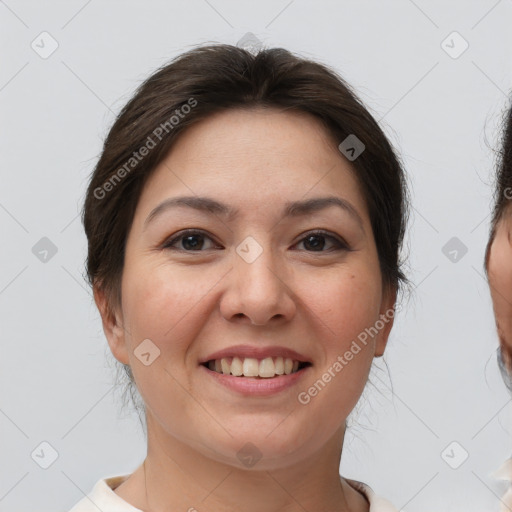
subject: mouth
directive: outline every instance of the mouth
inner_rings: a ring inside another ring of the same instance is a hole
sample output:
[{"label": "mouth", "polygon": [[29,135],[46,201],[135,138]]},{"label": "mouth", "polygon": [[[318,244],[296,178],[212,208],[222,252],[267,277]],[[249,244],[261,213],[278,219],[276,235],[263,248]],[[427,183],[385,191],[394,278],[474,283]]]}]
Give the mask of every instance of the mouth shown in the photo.
[{"label": "mouth", "polygon": [[261,359],[246,357],[235,357],[237,356],[210,360],[200,364],[211,371],[217,373],[241,378],[264,379],[270,379],[279,377],[283,375],[291,375],[313,365],[309,362],[284,357],[268,357]]}]

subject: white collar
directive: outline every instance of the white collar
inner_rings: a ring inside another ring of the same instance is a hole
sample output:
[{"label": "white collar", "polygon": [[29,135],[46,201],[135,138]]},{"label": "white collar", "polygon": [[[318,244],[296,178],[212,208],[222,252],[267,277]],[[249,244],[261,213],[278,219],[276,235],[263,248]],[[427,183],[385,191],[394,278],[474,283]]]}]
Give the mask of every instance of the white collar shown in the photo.
[{"label": "white collar", "polygon": [[[131,505],[113,491],[131,475],[129,474],[115,476],[109,477],[98,480],[88,495],[76,504],[69,512],[97,512],[98,509],[104,512],[143,512],[143,511]],[[349,485],[360,492],[368,501],[370,505],[370,512],[399,512],[388,501],[376,495],[372,489],[364,483],[349,479],[345,479]]]}]

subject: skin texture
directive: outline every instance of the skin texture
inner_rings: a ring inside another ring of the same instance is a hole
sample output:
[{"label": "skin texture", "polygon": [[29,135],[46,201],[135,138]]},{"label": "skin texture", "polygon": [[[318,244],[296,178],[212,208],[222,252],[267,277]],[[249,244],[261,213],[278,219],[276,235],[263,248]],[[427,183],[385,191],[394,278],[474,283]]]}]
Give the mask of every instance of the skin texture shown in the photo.
[{"label": "skin texture", "polygon": [[[338,476],[346,420],[364,390],[373,357],[383,355],[393,319],[306,405],[299,404],[297,394],[309,388],[351,345],[358,335],[394,306],[397,290],[384,288],[367,207],[350,163],[342,156],[319,121],[307,114],[254,109],[220,112],[187,129],[149,179],[140,198],[127,242],[122,282],[122,308],[110,315],[103,293],[95,288],[95,296],[111,351],[118,360],[130,366],[147,408],[148,452],[145,463],[114,491],[134,506],[148,511],[202,509],[214,512],[241,509],[245,511],[368,510],[366,499]],[[264,346],[283,345],[310,357],[314,364],[298,385],[268,397],[245,397],[218,384],[198,366],[199,360],[218,350],[242,343]],[[144,230],[144,222],[154,207],[167,198],[185,195],[208,196],[240,210],[232,220],[182,207],[169,210],[152,220]],[[281,218],[285,202],[333,195],[349,201],[361,218],[362,224],[335,205],[300,218]],[[192,251],[181,239],[174,243],[174,249],[163,248],[165,241],[188,227],[207,232],[195,240],[203,249]],[[149,339],[160,349],[160,357],[146,367],[133,353],[143,339]],[[247,236],[255,238],[264,252],[249,264],[234,251]],[[351,250],[340,249],[330,238],[314,239],[325,247],[319,250],[304,240],[309,230],[322,229],[346,242]],[[242,465],[236,454],[248,441],[255,445],[263,457],[251,469]]]},{"label": "skin texture", "polygon": [[510,206],[497,224],[495,235],[489,252],[488,269],[488,276],[497,329],[504,362],[510,373],[512,373],[512,209]]}]

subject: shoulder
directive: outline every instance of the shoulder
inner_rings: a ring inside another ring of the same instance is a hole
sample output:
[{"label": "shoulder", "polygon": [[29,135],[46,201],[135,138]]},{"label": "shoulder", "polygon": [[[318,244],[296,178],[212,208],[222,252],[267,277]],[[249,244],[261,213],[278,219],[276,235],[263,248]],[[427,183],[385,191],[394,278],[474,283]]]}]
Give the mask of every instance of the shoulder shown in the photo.
[{"label": "shoulder", "polygon": [[373,490],[367,485],[361,482],[345,478],[346,482],[365,496],[369,503],[370,507],[370,512],[398,512],[398,510],[387,500],[381,497],[377,496]]},{"label": "shoulder", "polygon": [[99,509],[103,512],[142,512],[141,510],[134,507],[128,503],[115,493],[114,489],[127,479],[129,475],[119,475],[98,480],[89,493],[85,496],[68,511],[71,512],[98,512]]},{"label": "shoulder", "polygon": [[501,496],[501,506],[500,511],[511,510],[512,508],[512,458],[505,461],[492,475],[495,479],[505,481],[508,488],[503,496]]}]

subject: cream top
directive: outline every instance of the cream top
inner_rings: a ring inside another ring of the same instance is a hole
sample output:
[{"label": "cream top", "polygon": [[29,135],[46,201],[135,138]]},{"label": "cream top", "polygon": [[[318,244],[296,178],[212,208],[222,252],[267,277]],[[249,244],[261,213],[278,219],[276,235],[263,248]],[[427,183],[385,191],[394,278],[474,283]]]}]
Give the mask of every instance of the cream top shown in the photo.
[{"label": "cream top", "polygon": [[504,480],[509,482],[509,487],[501,499],[499,512],[510,512],[512,509],[512,485],[510,485],[512,482],[512,459],[508,459],[491,475],[495,478],[500,480]]},{"label": "cream top", "polygon": [[[128,503],[114,492],[114,489],[130,476],[129,474],[99,479],[90,492],[75,505],[69,512],[98,512],[99,509],[103,512],[144,512]],[[370,512],[399,512],[388,501],[376,495],[370,487],[363,483],[352,480],[346,479],[347,483],[360,492],[368,500],[370,507]]]}]

